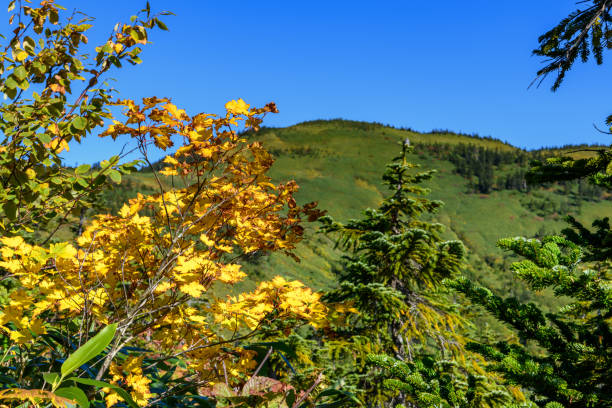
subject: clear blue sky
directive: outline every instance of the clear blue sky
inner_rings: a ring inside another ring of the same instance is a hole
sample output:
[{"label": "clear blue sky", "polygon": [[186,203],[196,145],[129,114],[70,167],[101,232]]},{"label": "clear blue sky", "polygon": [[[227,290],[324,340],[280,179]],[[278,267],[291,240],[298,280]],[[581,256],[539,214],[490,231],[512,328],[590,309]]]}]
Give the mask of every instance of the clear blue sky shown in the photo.
[{"label": "clear blue sky", "polygon": [[[539,88],[527,89],[542,61],[530,53],[537,44],[537,37],[576,7],[574,0],[468,1],[445,0],[436,2],[407,0],[395,1],[239,1],[151,0],[153,10],[171,10],[177,15],[165,18],[170,32],[155,31],[143,55],[143,64],[113,73],[123,97],[167,96],[190,113],[221,112],[226,101],[240,97],[257,106],[275,100],[281,113],[269,117],[265,125],[284,126],[311,119],[334,118],[374,121],[426,131],[439,128],[496,137],[521,147],[534,148],[545,146],[584,143],[612,143],[612,137],[598,133],[593,127],[594,123],[604,129],[604,119],[612,110],[610,102],[612,60],[602,66],[580,64],[569,73],[565,84],[555,93],[550,92],[550,80]],[[102,40],[116,21],[129,19],[146,1],[57,1],[70,9],[77,7],[98,19],[91,40]],[[81,146],[75,146],[66,157],[68,162],[89,162],[101,159],[117,151],[117,145],[92,137]]]}]

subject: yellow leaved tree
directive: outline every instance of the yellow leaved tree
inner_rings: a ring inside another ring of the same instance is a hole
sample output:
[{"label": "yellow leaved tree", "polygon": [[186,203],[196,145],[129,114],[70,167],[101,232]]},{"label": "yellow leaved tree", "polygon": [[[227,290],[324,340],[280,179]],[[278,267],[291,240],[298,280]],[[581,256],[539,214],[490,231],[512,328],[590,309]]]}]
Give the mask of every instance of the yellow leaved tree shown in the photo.
[{"label": "yellow leaved tree", "polygon": [[[0,269],[3,293],[0,299],[1,379],[0,401],[10,404],[38,404],[95,406],[208,406],[215,399],[229,406],[254,406],[272,401],[277,406],[296,407],[307,399],[312,390],[300,393],[287,384],[258,375],[273,348],[263,357],[250,346],[253,342],[278,340],[299,325],[325,326],[327,313],[317,294],[299,282],[277,278],[261,284],[252,292],[218,298],[211,292],[212,285],[231,285],[245,278],[240,262],[245,253],[280,251],[288,254],[303,237],[302,221],[320,216],[314,204],[298,207],[293,197],[298,185],[292,182],[275,186],[266,173],[274,161],[260,143],[246,141],[238,130],[257,128],[266,114],[276,112],[274,103],[255,109],[240,99],[226,103],[224,115],[200,114],[190,116],[167,99],[152,97],[139,101],[111,99],[108,88],[95,88],[102,75],[125,60],[138,64],[139,44],[147,44],[147,30],[166,27],[147,7],[128,25],[118,25],[106,44],[101,45],[92,61],[79,51],[90,24],[61,18],[61,7],[44,0],[38,8],[10,2],[16,31],[2,57],[4,66],[1,90],[10,100],[1,106],[4,139],[0,145],[1,206]],[[86,165],[73,169],[62,167],[59,154],[100,126],[106,126],[100,136],[133,139],[144,163],[152,168],[158,191],[150,195],[140,195],[126,203],[116,215],[100,214],[92,218],[72,241],[58,242],[51,238],[64,223],[74,222],[77,212],[91,205],[98,193],[133,169],[135,164],[122,164],[119,156],[103,162],[97,171]],[[150,159],[151,149],[170,150],[162,170],[156,173]],[[112,107],[123,109],[124,120],[114,117]],[[82,92],[71,95],[78,82],[83,84]]]}]

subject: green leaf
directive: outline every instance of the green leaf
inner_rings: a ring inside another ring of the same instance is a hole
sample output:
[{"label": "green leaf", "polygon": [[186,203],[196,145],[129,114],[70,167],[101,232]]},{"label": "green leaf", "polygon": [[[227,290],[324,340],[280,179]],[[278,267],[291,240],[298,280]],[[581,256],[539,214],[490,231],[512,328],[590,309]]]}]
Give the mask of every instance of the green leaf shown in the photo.
[{"label": "green leaf", "polygon": [[88,172],[90,170],[91,166],[92,165],[86,164],[85,164],[78,166],[75,170],[76,174],[84,174]]},{"label": "green leaf", "polygon": [[121,179],[122,177],[120,172],[114,169],[111,169],[109,172],[109,176],[111,179],[113,181],[118,184],[121,183]]},{"label": "green leaf", "polygon": [[84,188],[85,188],[89,187],[89,183],[83,178],[78,178],[76,181],[76,183]]},{"label": "green leaf", "polygon": [[17,80],[16,82],[13,76],[9,76],[6,80],[4,84],[7,89],[14,90],[17,86]]},{"label": "green leaf", "polygon": [[26,36],[23,41],[24,47],[25,50],[33,53],[36,45],[35,41],[30,37],[28,36]]},{"label": "green leaf", "polygon": [[327,397],[333,400],[326,403],[319,403],[314,407],[319,408],[331,408],[349,406],[363,406],[359,400],[356,396],[349,392],[332,388],[328,388],[319,393],[316,398],[315,402],[319,402],[323,397]]},{"label": "green leaf", "polygon": [[82,390],[74,386],[66,387],[55,390],[55,394],[61,397],[67,398],[77,402],[80,407],[84,408],[89,408],[90,404],[88,399],[86,395]]},{"label": "green leaf", "polygon": [[65,360],[61,367],[61,371],[62,377],[64,377],[102,352],[111,342],[114,336],[117,326],[116,324],[111,324],[104,328],[95,336],[78,349]]},{"label": "green leaf", "polygon": [[140,36],[138,31],[134,29],[132,29],[129,34],[135,41],[139,41],[140,40]]},{"label": "green leaf", "polygon": [[87,119],[79,116],[72,120],[71,124],[75,129],[79,130],[83,130],[86,128],[87,124]]},{"label": "green leaf", "polygon": [[17,93],[16,89],[14,88],[7,88],[4,93],[5,93],[8,98],[13,99],[16,97]]},{"label": "green leaf", "polygon": [[32,66],[37,72],[37,73],[41,75],[45,73],[47,69],[47,66],[38,61],[35,61]]},{"label": "green leaf", "polygon": [[168,31],[168,27],[160,20],[159,19],[155,19],[155,22],[156,24],[161,30]]},{"label": "green leaf", "polygon": [[55,384],[59,382],[60,378],[59,374],[57,373],[50,372],[48,373],[43,373],[43,379],[49,384],[53,387]]},{"label": "green leaf", "polygon": [[8,202],[4,203],[3,208],[5,215],[11,220],[16,220],[17,208],[16,204],[12,201],[6,201]]},{"label": "green leaf", "polygon": [[27,72],[24,66],[22,65],[21,65],[14,69],[13,75],[20,81],[22,81],[26,79],[27,77]]},{"label": "green leaf", "polygon": [[108,387],[112,389],[118,393],[127,403],[129,405],[134,408],[139,408],[137,404],[134,402],[129,393],[124,390],[120,387],[106,382],[92,379],[75,377],[71,377],[65,381],[73,381],[81,384],[93,386],[100,388]]},{"label": "green leaf", "polygon": [[50,136],[46,133],[37,133],[36,135],[39,140],[43,143],[47,144],[48,143],[52,140]]},{"label": "green leaf", "polygon": [[17,85],[20,88],[24,90],[27,90],[29,87],[29,82],[25,80],[18,82]]},{"label": "green leaf", "polygon": [[51,8],[50,12],[49,13],[49,21],[53,24],[57,24],[59,20],[59,16],[57,11],[55,8]]},{"label": "green leaf", "polygon": [[296,399],[296,397],[295,390],[291,389],[288,393],[286,397],[286,402],[289,407],[291,407],[293,406]]}]

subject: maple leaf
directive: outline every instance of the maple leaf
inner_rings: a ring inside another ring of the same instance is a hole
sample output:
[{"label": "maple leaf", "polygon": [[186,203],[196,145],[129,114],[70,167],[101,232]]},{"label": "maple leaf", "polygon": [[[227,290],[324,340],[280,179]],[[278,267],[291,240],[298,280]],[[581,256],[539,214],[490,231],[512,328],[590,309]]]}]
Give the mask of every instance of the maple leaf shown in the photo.
[{"label": "maple leaf", "polygon": [[250,105],[246,103],[242,98],[237,100],[233,100],[226,103],[225,107],[228,113],[229,114],[238,115],[242,115],[249,116],[249,111]]},{"label": "maple leaf", "polygon": [[190,282],[190,283],[182,285],[179,288],[182,292],[196,298],[200,297],[203,292],[207,290],[204,286],[197,282]]}]

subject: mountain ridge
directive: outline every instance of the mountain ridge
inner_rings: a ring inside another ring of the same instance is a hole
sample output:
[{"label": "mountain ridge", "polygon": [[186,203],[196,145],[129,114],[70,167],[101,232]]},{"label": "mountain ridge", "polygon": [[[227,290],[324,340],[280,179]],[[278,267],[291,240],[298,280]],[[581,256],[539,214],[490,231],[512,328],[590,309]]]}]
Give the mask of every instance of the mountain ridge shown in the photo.
[{"label": "mountain ridge", "polygon": [[459,143],[471,140],[478,140],[492,142],[525,152],[553,151],[563,151],[585,148],[592,148],[605,147],[608,145],[602,144],[568,144],[557,146],[544,145],[538,148],[525,148],[515,145],[509,141],[500,139],[492,136],[483,136],[475,132],[469,133],[447,129],[433,129],[429,131],[419,131],[410,127],[396,126],[379,122],[371,122],[340,118],[333,118],[329,119],[318,119],[308,120],[285,126],[262,126],[260,131],[272,131],[278,129],[298,129],[302,127],[310,127],[336,125],[340,125],[345,127],[374,129],[390,129],[415,135],[419,141],[424,141],[421,138],[429,136],[435,141],[439,135],[456,136],[459,138]]}]

